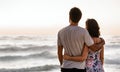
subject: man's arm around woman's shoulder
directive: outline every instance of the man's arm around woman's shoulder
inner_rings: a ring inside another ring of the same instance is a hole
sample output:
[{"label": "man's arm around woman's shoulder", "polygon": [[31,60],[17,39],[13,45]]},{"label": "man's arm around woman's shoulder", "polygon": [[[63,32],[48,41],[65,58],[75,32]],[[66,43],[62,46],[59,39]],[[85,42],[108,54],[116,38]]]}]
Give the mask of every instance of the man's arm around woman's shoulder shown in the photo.
[{"label": "man's arm around woman's shoulder", "polygon": [[103,38],[99,38],[101,39],[101,42],[97,43],[92,44],[94,45],[88,46],[91,50],[95,52],[96,51],[100,50],[103,46],[105,44],[105,40]]}]

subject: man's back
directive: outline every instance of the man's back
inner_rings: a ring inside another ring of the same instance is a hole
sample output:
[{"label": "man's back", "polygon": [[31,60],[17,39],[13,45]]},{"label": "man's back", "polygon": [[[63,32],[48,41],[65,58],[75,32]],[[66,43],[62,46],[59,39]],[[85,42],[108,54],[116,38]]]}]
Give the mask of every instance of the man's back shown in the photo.
[{"label": "man's back", "polygon": [[84,35],[84,31],[86,31],[82,28],[77,26],[68,26],[66,27],[61,30],[60,30],[59,34],[61,41],[62,44],[65,50],[65,53],[71,56],[76,56],[81,55],[81,53],[84,43],[84,37],[83,39]]},{"label": "man's back", "polygon": [[[86,42],[86,38],[85,38],[87,35],[87,31],[85,29],[78,26],[74,26],[70,25],[72,26],[68,26],[59,31],[58,36],[58,45],[62,45],[64,49],[64,53],[71,56],[77,56],[81,55],[82,50],[84,45],[84,43],[86,43],[85,40]],[[63,63],[62,67],[65,68],[73,68],[84,69],[85,67],[85,61],[81,62],[68,61],[64,60]],[[91,39],[89,36],[87,40],[90,40],[87,44],[90,45],[91,45],[92,42],[90,42],[91,40]]]}]

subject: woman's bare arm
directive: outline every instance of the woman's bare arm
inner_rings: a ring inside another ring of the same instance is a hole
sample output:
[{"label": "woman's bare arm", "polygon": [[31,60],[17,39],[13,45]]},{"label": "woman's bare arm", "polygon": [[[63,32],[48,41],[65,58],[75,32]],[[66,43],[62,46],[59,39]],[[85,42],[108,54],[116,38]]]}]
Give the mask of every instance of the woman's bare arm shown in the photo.
[{"label": "woman's bare arm", "polygon": [[104,62],[104,47],[102,47],[102,49],[100,53],[100,59],[102,63],[103,66]]},{"label": "woman's bare arm", "polygon": [[84,46],[83,51],[81,56],[77,56],[73,57],[72,56],[64,55],[63,59],[64,58],[66,60],[75,61],[80,62],[81,60],[81,62],[85,60],[87,58],[88,54],[88,47],[86,46]]}]

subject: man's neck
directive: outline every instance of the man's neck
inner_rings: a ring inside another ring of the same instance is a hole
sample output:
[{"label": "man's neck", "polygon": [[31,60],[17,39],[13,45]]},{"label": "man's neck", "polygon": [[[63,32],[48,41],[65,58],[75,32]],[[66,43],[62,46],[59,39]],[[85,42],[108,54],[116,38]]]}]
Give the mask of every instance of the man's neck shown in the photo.
[{"label": "man's neck", "polygon": [[70,26],[78,26],[78,23],[70,23]]}]

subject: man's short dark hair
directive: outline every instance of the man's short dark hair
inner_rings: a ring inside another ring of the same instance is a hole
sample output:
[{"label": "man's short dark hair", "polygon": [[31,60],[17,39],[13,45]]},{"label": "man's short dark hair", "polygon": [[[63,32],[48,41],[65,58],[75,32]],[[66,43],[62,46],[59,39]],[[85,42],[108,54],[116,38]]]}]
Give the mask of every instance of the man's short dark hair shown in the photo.
[{"label": "man's short dark hair", "polygon": [[73,22],[78,23],[82,16],[82,13],[80,9],[76,7],[74,7],[70,10],[69,14],[70,18]]}]

